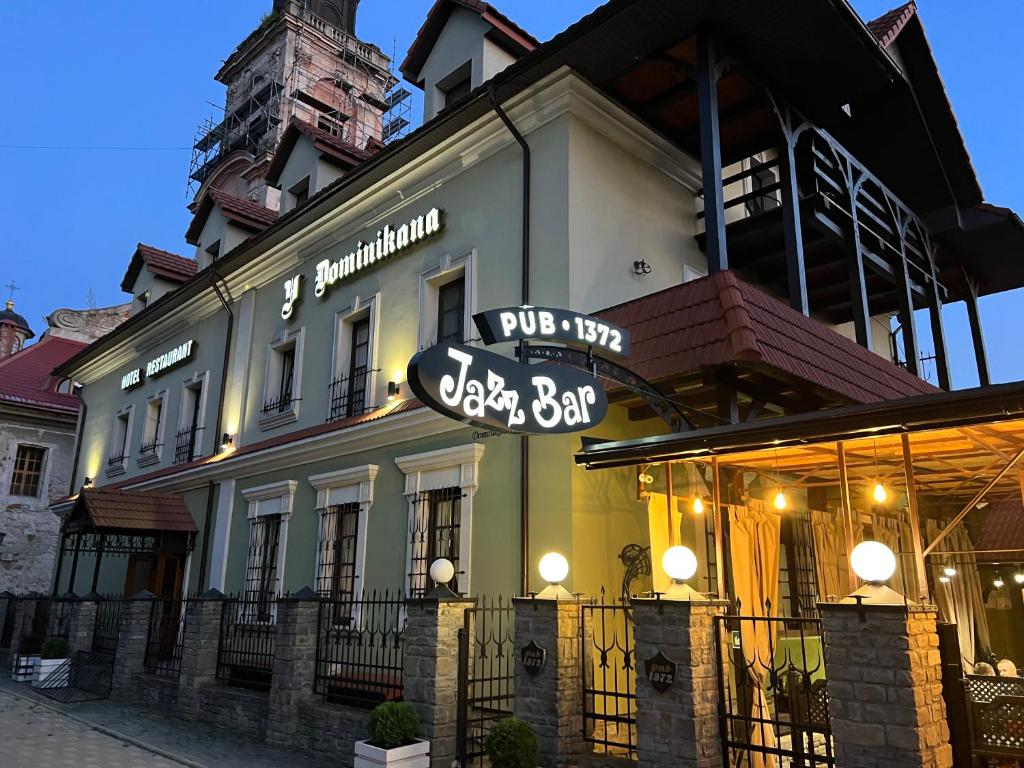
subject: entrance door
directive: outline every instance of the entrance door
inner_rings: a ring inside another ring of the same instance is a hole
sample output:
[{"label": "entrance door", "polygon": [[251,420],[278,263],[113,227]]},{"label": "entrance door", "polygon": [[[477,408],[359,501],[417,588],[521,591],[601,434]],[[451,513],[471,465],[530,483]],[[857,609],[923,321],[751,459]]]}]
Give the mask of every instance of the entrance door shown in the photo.
[{"label": "entrance door", "polygon": [[175,600],[180,597],[183,575],[183,557],[176,554],[159,553],[155,555],[132,555],[129,560],[125,584],[125,593],[131,595],[143,590],[148,590],[162,599]]}]

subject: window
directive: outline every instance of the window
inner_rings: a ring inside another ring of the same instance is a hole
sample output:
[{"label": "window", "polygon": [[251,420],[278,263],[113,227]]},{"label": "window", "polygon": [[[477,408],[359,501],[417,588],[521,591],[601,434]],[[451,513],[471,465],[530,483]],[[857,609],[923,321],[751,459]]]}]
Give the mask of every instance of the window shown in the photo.
[{"label": "window", "polygon": [[394,459],[406,477],[405,494],[408,500],[407,595],[412,598],[424,595],[433,587],[429,580],[429,567],[435,559],[443,557],[456,564],[456,574],[450,586],[454,591],[465,594],[471,592],[471,556],[473,499],[479,483],[479,463],[485,450],[483,445],[474,443]]},{"label": "window", "polygon": [[467,61],[437,82],[438,97],[441,110],[451,106],[468,95],[471,90],[472,61]]},{"label": "window", "polygon": [[216,261],[220,254],[221,242],[219,239],[205,248],[205,252],[209,258],[208,263]]},{"label": "window", "polygon": [[146,416],[142,441],[140,445],[137,463],[143,465],[159,461],[162,444],[162,439],[165,414],[164,404],[166,392],[162,391],[148,400],[146,407]]},{"label": "window", "polygon": [[43,464],[46,452],[45,448],[34,446],[18,445],[14,465],[10,490],[10,495],[39,497],[42,477]]},{"label": "window", "polygon": [[267,374],[260,425],[264,429],[282,425],[297,420],[300,395],[302,344],[304,331],[300,329],[293,332],[283,331],[279,339],[270,345],[267,366]]},{"label": "window", "polygon": [[437,267],[420,275],[420,319],[419,348],[423,349],[435,343],[473,343],[471,318],[476,309],[475,269],[476,251],[474,250],[462,256],[454,258],[446,254],[441,257]]},{"label": "window", "polygon": [[306,177],[288,189],[291,204],[290,209],[296,208],[304,204],[308,199],[310,195],[310,176]]},{"label": "window", "polygon": [[356,547],[359,531],[360,504],[354,502],[329,506],[321,513],[318,553],[318,564],[316,590],[320,595],[335,600],[351,603],[355,596],[356,566]]},{"label": "window", "polygon": [[331,385],[328,421],[364,414],[374,407],[374,388],[376,384],[375,352],[374,347],[375,342],[379,293],[365,299],[361,299],[352,307],[337,315],[334,373]]},{"label": "window", "polygon": [[817,616],[817,583],[812,523],[808,512],[799,512],[792,516],[784,515],[782,519],[780,549],[779,616],[812,618]]},{"label": "window", "polygon": [[297,485],[296,481],[284,481],[243,490],[242,495],[249,503],[248,516],[250,525],[249,540],[243,589],[245,618],[251,621],[268,621],[273,618],[279,586],[279,580],[284,568],[288,525],[292,510],[294,494]]},{"label": "window", "polygon": [[454,565],[456,574],[449,586],[457,591],[459,568],[459,536],[463,493],[460,487],[450,487],[419,492],[414,504],[415,509],[410,532],[410,546],[411,550],[408,593],[413,598],[423,597],[433,586],[429,581],[429,565],[439,558],[449,559]]},{"label": "window", "polygon": [[454,104],[463,98],[469,95],[471,88],[471,81],[468,74],[464,79],[460,80],[452,85],[444,91],[444,107],[446,108]]},{"label": "window", "polygon": [[115,413],[108,454],[106,474],[109,476],[123,473],[126,469],[126,464],[130,449],[130,444],[132,425],[133,406],[128,406]]},{"label": "window", "polygon": [[202,374],[185,383],[183,387],[179,420],[179,427],[176,433],[174,463],[181,463],[190,461],[202,455],[203,411],[205,407],[204,386],[206,375]]},{"label": "window", "polygon": [[438,291],[438,343],[462,343],[464,339],[465,293],[465,281],[463,275],[441,286]]}]

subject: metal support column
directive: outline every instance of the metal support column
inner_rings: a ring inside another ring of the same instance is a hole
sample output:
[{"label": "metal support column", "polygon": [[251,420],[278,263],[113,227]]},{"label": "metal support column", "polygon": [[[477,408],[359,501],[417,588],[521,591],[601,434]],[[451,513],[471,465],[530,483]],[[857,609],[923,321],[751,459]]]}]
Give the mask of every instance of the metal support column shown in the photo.
[{"label": "metal support column", "polygon": [[908,267],[905,244],[905,230],[900,239],[901,261],[899,302],[900,306],[898,315],[903,339],[907,370],[915,376],[920,376],[920,353],[918,345],[912,290],[912,285]]},{"label": "metal support column", "polygon": [[716,562],[716,576],[718,595],[718,599],[725,600],[728,593],[726,588],[724,552],[724,532],[722,518],[720,481],[720,471],[717,457],[712,457],[712,502],[714,527]]},{"label": "metal support column", "polygon": [[940,387],[945,390],[951,390],[951,380],[948,355],[942,313],[942,301],[939,291],[939,284],[933,268],[927,292],[936,366]]},{"label": "metal support column", "polygon": [[719,77],[714,42],[705,28],[697,31],[697,69],[696,73],[698,86],[700,139],[704,206],[704,218],[706,230],[706,254],[709,273],[713,274],[728,269],[722,175],[722,157],[720,135],[717,85]]},{"label": "metal support column", "polygon": [[980,386],[988,386],[990,382],[990,374],[986,348],[982,329],[978,302],[977,287],[968,280],[968,294],[965,300],[971,330]]},{"label": "metal support column", "polygon": [[873,347],[872,343],[871,322],[860,233],[859,219],[856,202],[860,187],[859,181],[849,177],[851,217],[850,230],[847,245],[851,306],[857,344],[871,351]]},{"label": "metal support column", "polygon": [[787,110],[785,133],[785,146],[779,150],[780,172],[782,187],[782,213],[784,230],[788,293],[791,307],[806,316],[809,315],[805,261],[798,182],[796,172],[795,145],[796,137],[793,135]]},{"label": "metal support column", "polygon": [[90,593],[96,593],[98,584],[100,569],[102,561],[105,538],[104,534],[100,534],[96,549],[93,575]]},{"label": "metal support column", "polygon": [[67,592],[73,592],[74,585],[77,572],[78,561],[81,548],[81,533],[77,533],[75,536],[75,545],[68,585]]}]

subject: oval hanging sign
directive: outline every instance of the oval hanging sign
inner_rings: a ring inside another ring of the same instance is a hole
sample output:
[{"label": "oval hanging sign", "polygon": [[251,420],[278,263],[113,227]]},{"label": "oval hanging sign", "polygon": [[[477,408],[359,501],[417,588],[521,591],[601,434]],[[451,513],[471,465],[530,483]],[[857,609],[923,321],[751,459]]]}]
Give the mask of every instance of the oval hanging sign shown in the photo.
[{"label": "oval hanging sign", "polygon": [[414,356],[408,365],[408,380],[412,390],[420,400],[433,409],[451,418],[484,428],[536,434],[568,433],[585,430],[601,422],[607,413],[607,396],[596,378],[588,372],[555,364],[525,364],[495,353],[459,344],[440,344],[425,349]]},{"label": "oval hanging sign", "polygon": [[477,313],[473,318],[484,342],[488,345],[499,342],[538,339],[585,346],[624,357],[629,355],[630,336],[626,329],[598,318],[564,309],[541,307],[524,306],[495,309]]}]

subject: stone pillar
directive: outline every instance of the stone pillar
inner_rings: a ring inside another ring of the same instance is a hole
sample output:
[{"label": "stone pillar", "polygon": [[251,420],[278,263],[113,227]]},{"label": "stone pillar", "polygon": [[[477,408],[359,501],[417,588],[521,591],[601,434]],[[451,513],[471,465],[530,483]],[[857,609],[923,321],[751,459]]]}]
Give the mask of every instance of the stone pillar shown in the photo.
[{"label": "stone pillar", "polygon": [[136,594],[130,599],[124,601],[119,618],[118,645],[113,667],[111,683],[111,697],[117,699],[134,700],[137,696],[139,680],[144,671],[145,652],[148,639],[150,617],[155,596],[150,592],[144,590]]},{"label": "stone pillar", "polygon": [[431,768],[450,768],[457,755],[456,740],[458,713],[458,634],[464,623],[466,610],[476,604],[475,599],[460,598],[452,593],[437,589],[424,598],[408,602],[408,614],[404,644],[403,699],[414,706],[420,717],[423,737],[431,742]]},{"label": "stone pillar", "polygon": [[72,655],[80,651],[90,652],[92,648],[98,604],[100,596],[93,593],[73,602],[69,622],[69,634],[68,638],[69,648]]},{"label": "stone pillar", "polygon": [[[637,722],[637,742],[639,763],[649,768],[718,768],[722,763],[718,705],[719,693],[715,639],[715,616],[723,614],[728,606],[726,601],[696,601],[645,599],[633,599]],[[661,693],[653,686],[645,664],[650,660],[662,661],[660,654],[670,663],[656,665],[655,672],[663,685],[672,677],[670,686]]]},{"label": "stone pillar", "polygon": [[272,685],[269,693],[267,743],[283,746],[292,745],[298,725],[297,706],[314,701],[314,688],[320,600],[316,593],[307,587],[292,596],[278,598]]},{"label": "stone pillar", "polygon": [[181,716],[194,719],[198,716],[199,694],[202,689],[216,683],[217,661],[219,647],[221,618],[225,596],[219,590],[211,589],[198,598],[193,598],[186,603],[186,617],[182,644],[178,696],[178,711]]},{"label": "stone pillar", "polygon": [[952,755],[941,683],[941,670],[936,622],[938,612],[934,606],[872,605],[822,603],[821,608],[827,689],[837,768],[872,768],[884,766],[921,766],[925,768],[952,768]]},{"label": "stone pillar", "polygon": [[[575,762],[577,758],[587,752],[587,745],[583,738],[583,687],[581,655],[581,608],[578,600],[518,598],[512,600],[515,608],[516,676],[514,715],[530,725],[537,734],[540,748],[540,765],[559,766]],[[532,674],[523,667],[522,649],[534,642],[543,651],[544,663],[538,672]]]}]

